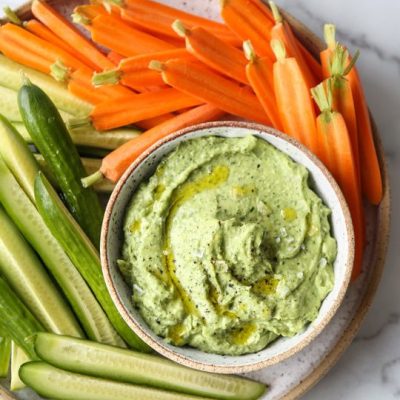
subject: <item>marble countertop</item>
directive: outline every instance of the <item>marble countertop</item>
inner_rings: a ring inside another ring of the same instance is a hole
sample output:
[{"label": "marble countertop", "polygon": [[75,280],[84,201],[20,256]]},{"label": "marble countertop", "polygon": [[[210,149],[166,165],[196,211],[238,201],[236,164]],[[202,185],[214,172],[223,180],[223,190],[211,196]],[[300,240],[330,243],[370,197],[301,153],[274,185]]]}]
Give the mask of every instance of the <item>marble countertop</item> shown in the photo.
[{"label": "marble countertop", "polygon": [[[384,275],[373,304],[355,340],[337,364],[322,381],[302,398],[309,400],[365,399],[370,400],[400,399],[400,246],[396,245],[396,238],[400,238],[400,209],[395,205],[400,204],[400,39],[400,0],[351,0],[338,0],[334,1],[322,0],[277,0],[278,5],[282,6],[317,33],[321,34],[323,22],[331,22],[337,25],[338,39],[347,45],[351,50],[360,49],[361,55],[358,64],[364,83],[369,105],[377,124],[383,141],[391,178],[393,211],[392,216],[391,240]],[[0,0],[0,8],[7,4],[14,8],[24,2],[20,0]]]}]

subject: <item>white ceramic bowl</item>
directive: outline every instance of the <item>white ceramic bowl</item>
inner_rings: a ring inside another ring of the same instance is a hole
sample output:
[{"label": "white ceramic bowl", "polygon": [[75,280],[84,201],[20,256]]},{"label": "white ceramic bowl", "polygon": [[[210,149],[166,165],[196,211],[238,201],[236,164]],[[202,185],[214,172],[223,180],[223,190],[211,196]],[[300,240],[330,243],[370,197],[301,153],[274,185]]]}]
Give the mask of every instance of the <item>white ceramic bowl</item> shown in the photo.
[{"label": "white ceramic bowl", "polygon": [[[332,318],[342,301],[349,283],[354,255],[354,240],[352,224],[347,205],[337,184],[321,162],[303,146],[289,137],[265,126],[242,122],[212,122],[184,129],[171,135],[154,145],[137,159],[128,169],[118,183],[112,194],[107,207],[103,224],[101,242],[101,256],[103,271],[108,289],[119,311],[126,322],[135,332],[140,337],[155,350],[170,359],[184,365],[204,371],[224,373],[237,373],[259,369],[279,362],[301,350],[311,342],[324,328]],[[302,332],[291,338],[281,338],[275,341],[266,348],[256,353],[238,356],[225,356],[207,353],[190,347],[177,347],[167,343],[151,331],[137,310],[133,307],[131,299],[132,292],[120,273],[116,261],[120,257],[123,240],[123,222],[126,208],[135,190],[141,181],[152,175],[160,160],[181,142],[189,139],[211,135],[229,137],[241,137],[249,134],[254,135],[268,142],[307,168],[310,174],[312,187],[332,211],[331,223],[333,233],[338,245],[338,252],[334,267],[335,280],[333,289],[322,303],[318,317]]]}]

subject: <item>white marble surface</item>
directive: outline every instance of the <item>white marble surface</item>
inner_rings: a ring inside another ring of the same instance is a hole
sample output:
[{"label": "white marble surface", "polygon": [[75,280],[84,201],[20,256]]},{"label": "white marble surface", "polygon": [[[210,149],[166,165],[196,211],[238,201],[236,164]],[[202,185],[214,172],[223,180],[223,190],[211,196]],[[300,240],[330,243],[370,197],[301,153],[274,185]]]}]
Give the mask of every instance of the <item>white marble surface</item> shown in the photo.
[{"label": "white marble surface", "polygon": [[[303,397],[308,400],[365,399],[370,400],[400,399],[400,249],[395,240],[400,237],[400,212],[395,204],[400,204],[400,21],[400,0],[382,0],[378,2],[371,0],[338,0],[334,1],[322,0],[279,0],[278,3],[309,26],[315,32],[320,32],[324,21],[336,23],[338,30],[338,38],[352,49],[358,48],[362,51],[358,67],[362,75],[370,106],[382,136],[390,170],[392,187],[392,200],[394,207],[392,218],[392,240],[389,250],[385,272],[373,305],[356,339],[338,363],[319,384]],[[20,0],[0,1],[0,9],[6,4],[15,7],[23,2]]]}]

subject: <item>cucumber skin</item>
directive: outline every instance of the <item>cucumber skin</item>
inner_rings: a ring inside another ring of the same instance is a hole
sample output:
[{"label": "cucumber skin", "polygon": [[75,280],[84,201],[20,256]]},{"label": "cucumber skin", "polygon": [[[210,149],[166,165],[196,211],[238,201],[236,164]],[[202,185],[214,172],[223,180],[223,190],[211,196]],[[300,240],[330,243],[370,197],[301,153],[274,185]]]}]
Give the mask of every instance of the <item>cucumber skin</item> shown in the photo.
[{"label": "cucumber skin", "polygon": [[225,400],[254,400],[260,397],[266,390],[266,386],[260,383],[243,378],[196,371],[155,355],[144,354],[125,349],[121,349],[84,340],[46,333],[40,333],[36,336],[35,345],[35,350],[42,360],[56,367],[73,372],[123,382],[156,387],[160,389],[186,393],[192,395],[205,396]]},{"label": "cucumber skin", "polygon": [[0,272],[6,278],[8,283],[19,297],[46,329],[54,333],[71,335],[79,333],[77,322],[69,307],[48,275],[40,260],[19,231],[17,227],[0,205],[0,224],[2,228],[0,234]]},{"label": "cucumber skin", "polygon": [[11,340],[7,337],[0,337],[0,378],[6,378],[8,374],[10,362],[11,352]]},{"label": "cucumber skin", "polygon": [[39,332],[46,330],[44,328],[17,296],[11,288],[6,282],[3,277],[0,276],[0,328],[2,332],[4,332],[23,349],[32,360],[37,360],[38,358],[34,348],[34,335]]},{"label": "cucumber skin", "polygon": [[[7,188],[7,190],[0,190],[0,202],[28,241],[37,252],[63,291],[89,337],[97,341],[124,347],[124,342],[115,331],[100,305],[87,284],[50,231],[37,210],[17,182],[2,160],[0,158],[0,188]],[[74,318],[71,328],[72,332],[77,332],[72,336],[84,336],[80,327]]]},{"label": "cucumber skin", "polygon": [[201,400],[212,400],[208,398],[202,398],[154,389],[118,382],[76,374],[59,369],[43,362],[28,362],[21,367],[19,374],[23,382],[44,397],[58,400]]},{"label": "cucumber skin", "polygon": [[30,84],[26,84],[19,90],[18,101],[21,115],[25,125],[36,146],[42,154],[52,171],[73,215],[96,247],[99,247],[101,226],[103,215],[103,211],[96,193],[93,189],[83,188],[80,179],[85,176],[85,171],[76,148],[57,109],[46,94],[37,86]]},{"label": "cucumber skin", "polygon": [[109,294],[102,274],[99,256],[96,250],[89,241],[82,230],[66,209],[56,193],[46,178],[43,173],[39,173],[35,181],[35,198],[38,209],[42,217],[50,230],[59,242],[73,263],[86,281],[106,313],[112,324],[121,337],[127,342],[129,346],[141,351],[149,351],[151,350],[145,343],[141,341],[125,322],[119,313]]},{"label": "cucumber skin", "polygon": [[39,167],[27,144],[18,132],[4,116],[0,114],[0,154],[4,161],[28,196],[34,203],[34,181],[39,169]]}]

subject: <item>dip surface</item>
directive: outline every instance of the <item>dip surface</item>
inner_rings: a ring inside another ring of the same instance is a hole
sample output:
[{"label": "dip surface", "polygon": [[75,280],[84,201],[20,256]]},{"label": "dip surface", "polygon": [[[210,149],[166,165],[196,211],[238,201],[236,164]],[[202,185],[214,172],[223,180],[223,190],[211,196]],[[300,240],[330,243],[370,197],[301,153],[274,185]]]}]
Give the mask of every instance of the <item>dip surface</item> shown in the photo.
[{"label": "dip surface", "polygon": [[123,254],[119,266],[128,282],[133,286],[133,303],[153,331],[174,345],[189,345],[207,352],[230,355],[238,355],[261,350],[279,336],[292,336],[302,331],[308,323],[316,318],[322,301],[332,289],[334,280],[333,263],[336,256],[336,242],[330,234],[329,210],[309,187],[307,170],[261,139],[251,136],[241,138],[204,137],[184,142],[161,162],[153,176],[141,184],[132,198],[125,217]]}]

